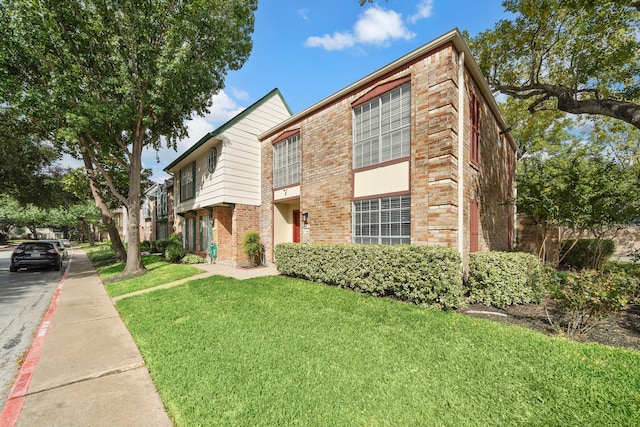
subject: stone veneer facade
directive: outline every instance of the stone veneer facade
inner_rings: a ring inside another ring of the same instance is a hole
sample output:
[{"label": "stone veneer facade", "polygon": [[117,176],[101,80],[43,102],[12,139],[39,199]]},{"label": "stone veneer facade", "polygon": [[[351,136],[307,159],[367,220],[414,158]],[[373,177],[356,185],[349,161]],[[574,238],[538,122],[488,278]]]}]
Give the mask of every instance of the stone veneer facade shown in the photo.
[{"label": "stone veneer facade", "polygon": [[[490,94],[484,81],[477,82],[477,73],[470,73],[468,64],[464,68],[464,85],[460,88],[459,76],[460,40],[441,44],[395,69],[385,68],[374,80],[352,85],[337,94],[331,102],[320,103],[296,115],[283,126],[276,127],[260,137],[262,142],[262,204],[260,208],[260,223],[261,237],[266,249],[266,261],[273,262],[275,210],[287,208],[309,213],[308,222],[300,227],[300,242],[352,243],[352,211],[354,192],[352,102],[388,82],[410,76],[411,86],[411,149],[409,158],[398,159],[409,163],[409,192],[411,199],[411,243],[418,245],[438,245],[462,248],[463,259],[467,261],[470,248],[469,206],[472,199],[479,204],[478,250],[502,250],[512,248],[514,209],[507,201],[514,196],[515,151],[513,141],[500,130],[506,126],[498,115],[495,101],[489,106],[485,95]],[[273,175],[273,141],[285,132],[299,128],[301,158],[299,194],[290,198],[274,200]],[[470,92],[480,101],[481,143],[479,165],[470,162],[470,129],[469,106]],[[464,176],[463,199],[463,230],[459,230],[459,179],[458,162],[460,89],[464,98],[463,115]]]}]

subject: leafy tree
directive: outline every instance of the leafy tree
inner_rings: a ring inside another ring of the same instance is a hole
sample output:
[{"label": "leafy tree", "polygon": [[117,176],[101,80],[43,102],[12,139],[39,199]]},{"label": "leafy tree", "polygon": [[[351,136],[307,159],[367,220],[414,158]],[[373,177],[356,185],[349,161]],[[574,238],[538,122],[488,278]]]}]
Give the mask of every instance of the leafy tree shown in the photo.
[{"label": "leafy tree", "polygon": [[492,29],[478,34],[470,43],[475,56],[493,88],[515,98],[527,100],[529,111],[558,110],[568,113],[604,116],[623,121],[640,129],[640,39],[638,35],[640,17],[638,2],[631,0],[505,0],[502,5],[514,18],[499,21]]},{"label": "leafy tree", "polygon": [[[141,154],[145,147],[159,148],[165,142],[174,147],[177,140],[186,135],[185,121],[195,114],[205,114],[211,105],[212,96],[222,88],[227,70],[240,68],[249,57],[257,0],[154,0],[144,3],[109,0],[91,0],[59,2],[44,0],[4,0],[0,4],[0,101],[38,125],[39,132],[55,141],[64,141],[69,151],[84,160],[88,176],[99,173],[112,193],[129,213],[128,229],[129,247],[124,274],[135,273],[142,269],[138,231],[141,193]],[[106,164],[119,164],[128,174],[128,193],[118,191]]]},{"label": "leafy tree", "polygon": [[32,134],[32,127],[28,121],[14,116],[15,112],[0,105],[0,135],[2,135],[2,144],[0,144],[0,193],[11,195],[23,203],[28,202],[42,204],[51,201],[51,197],[54,193],[43,185],[49,174],[48,168],[60,157],[59,152],[51,144],[45,143]]},{"label": "leafy tree", "polygon": [[600,243],[607,232],[627,225],[640,214],[640,183],[634,170],[591,151],[591,146],[568,146],[552,155],[547,154],[530,156],[522,159],[518,169],[518,192],[517,199],[518,211],[530,219],[532,223],[541,227],[546,238],[546,231],[553,226],[557,226],[572,230],[587,231]]}]

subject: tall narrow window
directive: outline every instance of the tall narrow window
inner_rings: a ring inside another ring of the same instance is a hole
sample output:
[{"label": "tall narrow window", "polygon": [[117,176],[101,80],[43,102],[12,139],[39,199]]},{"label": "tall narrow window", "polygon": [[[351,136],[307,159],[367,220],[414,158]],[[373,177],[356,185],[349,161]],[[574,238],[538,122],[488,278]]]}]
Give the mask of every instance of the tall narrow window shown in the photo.
[{"label": "tall narrow window", "polygon": [[180,170],[180,200],[184,201],[195,197],[195,185],[196,165],[194,161],[192,164]]},{"label": "tall narrow window", "polygon": [[409,156],[410,152],[411,84],[408,82],[377,97],[357,105],[353,109],[353,149],[354,169],[399,158]]},{"label": "tall narrow window", "polygon": [[479,164],[480,154],[480,104],[476,96],[471,92],[470,101],[470,161],[477,165]]},{"label": "tall narrow window", "polygon": [[211,219],[210,215],[199,216],[199,222],[200,244],[200,251],[208,251],[211,243],[212,228]]},{"label": "tall narrow window", "polygon": [[410,244],[410,225],[411,221],[410,202],[410,196],[385,197],[358,201],[354,201],[353,218],[353,238],[355,243],[368,244]]},{"label": "tall narrow window", "polygon": [[273,187],[276,188],[298,183],[300,180],[300,133],[296,134],[274,144],[273,147]]},{"label": "tall narrow window", "polygon": [[166,187],[162,187],[158,194],[158,217],[167,217],[168,215],[168,196]]}]

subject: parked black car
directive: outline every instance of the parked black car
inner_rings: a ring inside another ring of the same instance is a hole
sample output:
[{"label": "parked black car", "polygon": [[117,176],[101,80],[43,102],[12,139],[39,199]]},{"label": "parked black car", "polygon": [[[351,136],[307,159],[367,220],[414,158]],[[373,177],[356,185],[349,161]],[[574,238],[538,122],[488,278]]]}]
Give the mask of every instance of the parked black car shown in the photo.
[{"label": "parked black car", "polygon": [[31,242],[24,242],[14,249],[11,257],[10,272],[16,272],[21,268],[31,268],[38,267],[51,268],[57,271],[61,271],[63,256],[58,250],[56,244],[52,242],[40,241],[33,241]]}]

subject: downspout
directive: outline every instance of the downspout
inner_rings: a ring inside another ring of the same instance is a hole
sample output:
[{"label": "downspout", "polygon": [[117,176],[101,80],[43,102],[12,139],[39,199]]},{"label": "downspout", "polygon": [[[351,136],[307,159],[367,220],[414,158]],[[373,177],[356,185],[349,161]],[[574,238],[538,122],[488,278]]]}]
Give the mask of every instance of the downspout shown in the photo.
[{"label": "downspout", "polygon": [[458,143],[457,162],[458,194],[458,251],[463,258],[464,244],[464,124],[465,110],[464,93],[465,89],[464,70],[464,51],[461,51],[458,59]]}]

